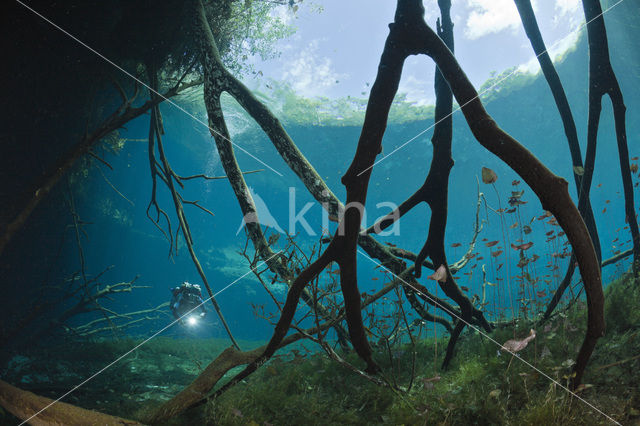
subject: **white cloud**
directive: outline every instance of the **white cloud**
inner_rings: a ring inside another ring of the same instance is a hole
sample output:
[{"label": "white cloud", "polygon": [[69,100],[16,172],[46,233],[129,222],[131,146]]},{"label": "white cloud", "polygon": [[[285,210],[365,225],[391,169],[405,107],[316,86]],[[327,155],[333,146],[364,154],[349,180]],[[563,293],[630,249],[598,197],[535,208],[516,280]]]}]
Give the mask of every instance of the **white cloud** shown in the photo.
[{"label": "white cloud", "polygon": [[402,78],[397,92],[406,94],[406,100],[413,103],[418,106],[431,105],[435,104],[433,84],[433,79],[429,80],[419,79],[413,75],[409,75]]},{"label": "white cloud", "polygon": [[317,39],[312,41],[303,49],[301,49],[299,55],[288,64],[282,76],[283,80],[289,81],[296,92],[304,96],[310,97],[323,95],[327,88],[336,84],[342,79],[346,78],[348,75],[335,72],[332,65],[332,61],[326,57],[319,57],[317,54],[319,41]]},{"label": "white cloud", "polygon": [[555,8],[558,12],[558,15],[561,16],[565,15],[568,13],[573,13],[579,8],[581,4],[580,0],[556,0]]},{"label": "white cloud", "polygon": [[[551,44],[547,44],[548,53],[554,61],[570,49],[574,48],[579,38],[580,33],[578,30],[584,23],[584,17],[581,11],[581,0],[556,0],[555,5],[555,14],[553,18],[553,24],[557,27],[561,27],[569,32],[563,37],[555,41]],[[522,72],[535,73],[540,70],[538,59],[533,56],[529,61],[519,66],[518,70]]]},{"label": "white cloud", "polygon": [[[547,49],[550,57],[555,60],[567,51],[575,46],[579,38],[579,32],[574,31],[556,42]],[[518,71],[525,72],[533,74],[538,72],[540,68],[538,59],[534,56],[527,62],[518,66]]]},{"label": "white cloud", "polygon": [[497,33],[507,29],[514,30],[521,26],[520,18],[517,9],[513,0],[468,0],[468,7],[471,8],[466,24],[464,32],[467,38],[472,39],[476,39],[492,33]]},{"label": "white cloud", "polygon": [[553,20],[554,25],[559,26],[566,27],[573,31],[579,27],[584,21],[584,16],[581,9],[581,4],[580,0],[556,0],[555,9],[555,14]]},{"label": "white cloud", "polygon": [[[435,25],[436,19],[440,18],[440,12],[439,7],[436,0],[424,0],[423,3],[425,10],[425,14],[424,18],[427,23],[435,29]],[[454,22],[458,22],[455,19]]]}]

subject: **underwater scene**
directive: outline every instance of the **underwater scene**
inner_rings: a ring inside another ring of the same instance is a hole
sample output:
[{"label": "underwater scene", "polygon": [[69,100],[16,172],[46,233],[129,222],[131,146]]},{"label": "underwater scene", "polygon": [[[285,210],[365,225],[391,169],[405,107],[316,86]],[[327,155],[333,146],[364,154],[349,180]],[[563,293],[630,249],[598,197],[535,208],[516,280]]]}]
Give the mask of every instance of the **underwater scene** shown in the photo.
[{"label": "underwater scene", "polygon": [[0,425],[640,425],[640,16],[640,0],[114,0],[8,0],[2,6],[4,68],[0,144]]}]

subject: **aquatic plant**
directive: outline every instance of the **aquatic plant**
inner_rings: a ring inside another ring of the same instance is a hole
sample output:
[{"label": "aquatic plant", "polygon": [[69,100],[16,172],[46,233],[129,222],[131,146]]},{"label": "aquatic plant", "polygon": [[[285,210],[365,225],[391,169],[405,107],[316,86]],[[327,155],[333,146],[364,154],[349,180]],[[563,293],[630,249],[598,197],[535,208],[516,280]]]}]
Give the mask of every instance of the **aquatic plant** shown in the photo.
[{"label": "aquatic plant", "polygon": [[[243,371],[214,394],[219,394],[253,372],[269,358],[281,344],[293,318],[297,303],[304,286],[332,261],[340,265],[342,290],[351,340],[356,351],[366,363],[368,373],[375,373],[379,368],[371,356],[371,351],[365,335],[360,314],[360,297],[357,289],[354,259],[349,254],[358,237],[361,217],[354,209],[347,209],[341,220],[343,234],[336,234],[323,254],[300,274],[293,282],[272,339],[262,354]],[[206,21],[200,12],[200,24],[203,30],[203,49],[210,55],[204,65],[206,82],[208,74],[212,80],[205,89],[205,99],[214,136],[226,170],[245,216],[250,213],[256,216],[250,197],[234,159],[219,105],[219,92],[226,90],[236,97],[260,123],[268,115],[242,85],[222,68],[213,38],[208,33]],[[595,311],[590,314],[589,330],[581,363],[576,367],[578,383],[594,341],[601,332],[601,315],[598,311],[602,296],[599,280],[599,265],[593,266],[593,258],[583,240],[585,235],[579,222],[569,219],[576,211],[571,202],[550,194],[550,189],[556,186],[550,172],[547,180],[540,179],[538,170],[536,180],[526,166],[505,154],[506,162],[519,171],[565,227],[584,272],[585,285]],[[379,151],[380,138],[369,139],[369,133],[381,135],[379,126],[385,124],[387,110],[384,99],[391,99],[385,91],[394,91],[394,74],[381,67],[381,73],[373,87],[370,105],[381,102],[381,110],[371,109],[366,119],[360,141],[362,148],[357,150],[352,165],[343,179],[347,189],[347,201],[362,203],[366,196],[367,172],[375,159],[371,154]],[[453,331],[445,359],[445,366],[452,357],[454,345],[467,322],[482,318],[481,314],[461,292],[453,280],[448,278],[443,288],[446,294],[460,304],[463,316]],[[415,276],[419,277],[423,260],[429,255],[437,265],[447,265],[441,233],[439,244],[428,239],[416,260]],[[284,158],[290,162],[300,155],[277,123],[275,126],[264,123],[263,128],[275,138]],[[476,114],[485,115],[477,100],[466,104],[459,99],[478,99],[466,92],[463,96],[460,91],[470,90],[459,75],[448,74],[450,85],[466,110],[476,110]],[[444,229],[447,208],[441,201],[436,205],[432,194],[419,192],[418,201],[429,201],[434,214],[431,223],[440,234]],[[475,121],[468,120],[480,141],[499,155],[504,154],[489,138],[494,131],[500,134],[500,139],[509,140],[516,149],[520,146],[498,128],[474,128]],[[433,158],[436,169],[444,165],[444,173],[429,174],[423,188],[430,188],[435,176],[447,176],[451,163],[441,156],[446,154],[446,150]],[[312,170],[304,170],[303,164],[291,164],[315,196],[320,178],[311,179]],[[451,58],[431,48],[425,51],[435,57],[443,73],[453,72]],[[411,5],[400,3],[396,19],[407,19]],[[258,225],[252,229],[246,226],[255,241],[265,240]],[[423,36],[429,37],[428,27],[409,21],[409,27],[418,32],[428,30]],[[523,148],[518,159],[527,158],[535,164],[536,160]],[[325,189],[318,201],[330,202],[329,191]],[[383,55],[382,62],[391,60],[394,51],[388,46],[388,56]],[[272,257],[262,256],[267,263]],[[448,67],[443,65],[445,60],[449,60]],[[334,200],[334,210],[339,205]],[[398,36],[392,30],[391,37]],[[289,144],[286,151],[283,143]],[[389,84],[381,85],[386,79]],[[539,170],[543,165],[535,165]],[[491,327],[484,321],[489,331]]]},{"label": "aquatic plant", "polygon": [[[280,424],[289,422],[291,418],[302,419],[310,424],[424,424],[452,424],[475,423],[500,424],[610,424],[611,420],[600,417],[558,385],[505,356],[496,357],[496,347],[477,333],[466,333],[459,343],[458,355],[452,363],[452,369],[434,375],[431,369],[435,342],[432,338],[422,339],[413,349],[422,362],[417,366],[415,384],[412,390],[397,393],[353,375],[321,354],[309,354],[293,362],[275,359],[249,379],[209,403],[199,414],[200,418],[227,424],[266,423]],[[632,309],[639,303],[637,283],[629,273],[608,287],[607,296],[614,293],[628,295],[627,300],[607,299],[607,321],[611,330],[601,341],[592,360],[594,366],[585,376],[587,384],[576,394],[586,398],[619,422],[638,418],[637,399],[630,400],[626,390],[640,379],[637,374],[628,374],[640,364],[640,359],[632,357],[639,348],[640,340],[630,338],[627,320],[617,316],[616,312]],[[558,383],[567,384],[573,359],[565,357],[572,351],[567,347],[567,336],[583,332],[571,328],[568,324],[579,324],[585,307],[574,306],[548,322],[548,331],[539,333],[537,346],[531,344],[522,352],[537,353],[536,365],[540,370],[549,372]],[[406,374],[411,370],[411,346],[400,345],[394,350],[407,352],[396,358],[397,370]],[[494,331],[493,337],[500,341],[512,334],[510,329],[502,327]],[[518,334],[527,333],[527,322],[519,325]],[[302,413],[293,413],[290,407],[305,407]],[[624,386],[614,385],[625,373]],[[623,360],[623,364],[611,365],[614,359]],[[348,354],[345,358],[353,362],[355,354]],[[345,375],[349,375],[349,386],[345,386]],[[622,324],[628,332],[620,332]],[[401,378],[407,383],[406,375]]]},{"label": "aquatic plant", "polygon": [[[503,209],[496,184],[498,175],[487,167],[482,170],[484,184],[493,184],[497,197],[503,245],[490,250],[491,258],[506,255],[506,290],[511,291],[510,250],[518,252],[519,312],[492,322],[487,313],[486,286],[490,286],[483,264],[482,297],[470,294],[453,275],[460,268],[448,261],[445,244],[449,174],[453,166],[451,114],[455,97],[476,140],[512,168],[536,194],[545,212],[540,219],[563,229],[548,238],[565,237],[573,249],[564,282],[560,284],[544,318],[549,321],[577,265],[580,269],[587,305],[575,294],[569,307],[587,309],[588,318],[585,326],[564,312],[544,327],[561,327],[563,333],[585,333],[584,342],[580,348],[559,345],[564,356],[575,356],[559,367],[555,379],[540,372],[555,385],[573,389],[572,397],[589,388],[580,386],[596,343],[604,332],[605,303],[601,279],[602,262],[594,228],[590,228],[587,199],[593,167],[599,110],[596,104],[606,91],[615,101],[615,120],[621,159],[628,160],[621,93],[606,56],[594,57],[591,67],[602,66],[606,73],[595,77],[591,89],[588,149],[584,167],[574,165],[579,198],[577,208],[568,194],[566,181],[552,173],[526,148],[496,125],[453,55],[453,35],[449,1],[440,1],[441,16],[435,32],[424,23],[421,1],[400,0],[368,102],[357,150],[342,180],[347,192],[344,206],[296,146],[275,115],[229,70],[207,12],[210,3],[189,2],[189,14],[195,20],[193,62],[179,69],[173,91],[179,91],[186,76],[202,73],[209,125],[223,167],[243,215],[248,239],[242,254],[278,310],[270,313],[261,306],[254,306],[255,315],[274,326],[271,341],[257,348],[242,351],[221,311],[198,257],[184,206],[189,204],[212,216],[212,212],[195,200],[183,197],[184,182],[195,178],[214,179],[205,175],[181,176],[173,169],[164,148],[164,124],[159,110],[162,69],[156,59],[144,62],[151,96],[144,111],[150,110],[148,150],[152,187],[146,214],[168,241],[170,256],[177,252],[181,237],[232,344],[218,355],[189,386],[145,416],[150,423],[167,422],[190,409],[209,405],[240,387],[252,373],[277,375],[276,351],[302,340],[314,342],[332,362],[362,381],[365,392],[358,392],[359,411],[374,412],[386,409],[408,422],[425,417],[427,408],[406,415],[403,404],[417,406],[404,397],[415,387],[445,389],[440,371],[418,371],[417,355],[423,334],[433,333],[433,365],[438,361],[437,323],[450,333],[442,363],[443,371],[453,365],[456,346],[469,328],[488,339],[505,341],[501,348],[512,355],[538,344],[530,321],[541,306],[529,307],[543,297],[536,292],[538,280],[527,252],[534,244],[524,238],[528,232],[520,211],[524,193],[513,181],[507,209]],[[394,211],[366,230],[362,230],[362,210],[369,192],[369,179],[378,155],[405,58],[414,54],[427,54],[437,63],[434,150],[432,161],[424,183]],[[255,203],[237,161],[219,97],[225,92],[232,96],[270,138],[282,158],[337,225],[335,232],[310,250],[310,255],[298,247],[294,236],[287,236],[284,248],[276,251],[277,239],[262,229]],[[463,395],[469,405],[429,402],[428,408],[444,421],[467,422],[479,413],[487,421],[500,422],[499,413],[532,402],[539,407],[521,419],[526,422],[566,420],[558,406],[547,403],[558,398],[549,388],[548,397],[531,398],[531,392],[548,383],[530,372],[502,369],[508,385],[483,401],[470,396],[468,388],[484,395],[483,365],[504,367],[502,360],[466,360],[451,375],[449,395]],[[424,201],[431,209],[428,234],[418,254],[383,244],[373,237]],[[304,374],[292,368],[306,357],[298,350],[284,367],[291,375],[279,384],[283,393],[296,395],[292,404],[304,405],[303,391],[314,389]],[[357,254],[373,262],[388,276],[385,285],[373,294],[362,295],[358,287]],[[631,167],[621,161],[623,177],[627,218],[634,243],[633,274],[637,274],[639,239],[631,189]],[[605,32],[594,1],[584,0],[585,14],[599,24],[589,28],[590,49],[606,52]],[[121,91],[124,103],[100,133],[124,123],[133,101]],[[166,185],[178,223],[176,228],[157,198],[158,186]],[[212,413],[219,420],[241,422],[245,415],[236,406],[225,413]],[[527,2],[518,2],[523,21],[527,21],[529,35],[536,30]],[[423,266],[433,270],[434,294],[419,282]],[[279,300],[269,289],[276,281],[289,287],[285,300]],[[477,256],[474,250],[480,227],[478,220],[464,263]],[[89,151],[96,138],[88,138],[69,160]],[[503,340],[508,334],[521,335],[524,324],[531,332],[527,338]],[[330,330],[335,330],[342,351],[335,350],[329,337]],[[280,407],[274,395],[267,395],[265,407]],[[351,421],[355,416],[351,408],[335,421]],[[552,262],[566,256],[555,245]],[[504,390],[508,400],[501,405],[496,401]],[[300,315],[299,301],[303,301],[309,310]],[[484,244],[488,249],[499,243],[493,240]],[[507,228],[507,213],[515,218]],[[14,388],[5,391],[27,397]],[[486,198],[478,194],[478,210],[482,199],[488,205]],[[509,230],[520,233],[512,241]],[[452,319],[438,317],[437,309]],[[493,281],[500,281],[495,267]],[[447,297],[437,296],[439,287]],[[19,410],[20,418],[31,415]],[[356,354],[347,353],[350,344]],[[51,188],[57,179],[47,181]]]}]

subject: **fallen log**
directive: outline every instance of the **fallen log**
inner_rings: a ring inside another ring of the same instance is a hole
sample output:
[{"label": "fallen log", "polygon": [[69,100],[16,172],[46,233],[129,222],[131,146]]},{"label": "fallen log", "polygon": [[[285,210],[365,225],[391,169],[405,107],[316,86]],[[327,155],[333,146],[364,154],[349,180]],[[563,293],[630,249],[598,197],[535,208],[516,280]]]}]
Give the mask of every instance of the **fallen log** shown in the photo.
[{"label": "fallen log", "polygon": [[82,408],[62,402],[58,402],[49,398],[39,396],[31,392],[25,391],[0,380],[0,406],[21,420],[35,426],[63,425],[67,426],[82,425],[141,425],[142,423]]}]

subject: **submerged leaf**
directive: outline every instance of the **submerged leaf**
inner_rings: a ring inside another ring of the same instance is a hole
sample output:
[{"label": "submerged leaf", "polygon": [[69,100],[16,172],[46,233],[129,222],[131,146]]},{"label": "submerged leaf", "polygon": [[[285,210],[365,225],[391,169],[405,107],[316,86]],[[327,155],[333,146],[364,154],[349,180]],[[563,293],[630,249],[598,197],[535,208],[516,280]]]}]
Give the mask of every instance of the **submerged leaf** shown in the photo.
[{"label": "submerged leaf", "polygon": [[517,340],[513,339],[506,341],[500,349],[506,351],[513,353],[519,352],[524,349],[528,345],[529,341],[533,340],[536,336],[535,330],[531,329],[529,336],[521,340]]},{"label": "submerged leaf", "polygon": [[441,376],[440,376],[436,374],[436,375],[430,378],[427,378],[423,379],[423,382],[439,382],[441,380]]},{"label": "submerged leaf", "polygon": [[498,398],[500,396],[501,392],[501,390],[499,389],[494,389],[489,393],[489,397],[492,398]]},{"label": "submerged leaf", "polygon": [[492,170],[488,168],[484,167],[482,167],[482,179],[483,183],[487,184],[491,184],[497,181],[497,177],[496,173]]},{"label": "submerged leaf", "polygon": [[431,275],[426,278],[431,279],[440,282],[445,282],[447,277],[447,273],[446,269],[444,265],[440,265],[435,272]]},{"label": "submerged leaf", "polygon": [[591,384],[581,384],[576,388],[575,392],[579,392],[593,387],[593,385]]},{"label": "submerged leaf", "polygon": [[518,245],[514,245],[516,244],[511,243],[511,247],[515,250],[526,250],[533,246],[533,242],[527,242],[529,243],[525,243]]},{"label": "submerged leaf", "polygon": [[580,166],[574,166],[573,169],[574,173],[579,176],[583,176],[585,171],[584,172],[584,168]]}]

